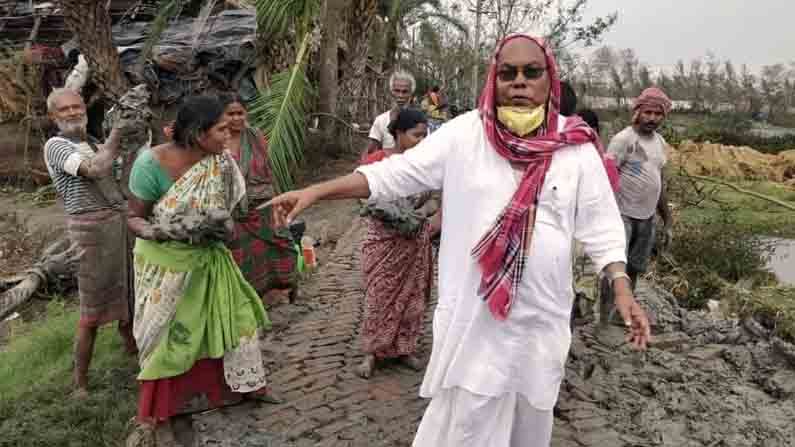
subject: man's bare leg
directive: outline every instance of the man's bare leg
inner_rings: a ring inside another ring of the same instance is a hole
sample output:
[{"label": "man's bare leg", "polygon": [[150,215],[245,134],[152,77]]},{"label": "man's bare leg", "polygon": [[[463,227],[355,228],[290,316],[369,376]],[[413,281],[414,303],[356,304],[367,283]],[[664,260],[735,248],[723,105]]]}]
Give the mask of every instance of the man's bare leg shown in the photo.
[{"label": "man's bare leg", "polygon": [[74,377],[77,395],[86,395],[88,392],[88,378],[87,378],[89,366],[92,358],[95,341],[98,327],[78,327],[76,336],[75,357],[75,364]]},{"label": "man's bare leg", "polygon": [[376,359],[375,355],[371,354],[367,354],[360,365],[358,366],[357,371],[359,375],[363,378],[368,379],[371,377],[374,367],[375,367]]}]

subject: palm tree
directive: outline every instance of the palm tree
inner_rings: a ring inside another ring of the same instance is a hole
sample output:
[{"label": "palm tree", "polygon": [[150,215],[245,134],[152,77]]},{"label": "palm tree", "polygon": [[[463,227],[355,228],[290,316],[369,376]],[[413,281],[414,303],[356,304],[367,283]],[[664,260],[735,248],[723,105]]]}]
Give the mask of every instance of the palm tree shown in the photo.
[{"label": "palm tree", "polygon": [[339,50],[339,42],[343,13],[349,5],[349,0],[326,0],[322,17],[322,23],[323,37],[320,50],[319,90],[319,112],[325,115],[321,117],[321,127],[324,134],[326,148],[334,148],[335,123],[332,117],[336,112],[339,89],[339,60],[338,56]]},{"label": "palm tree", "polygon": [[467,27],[457,19],[444,13],[444,6],[442,0],[380,0],[380,12],[383,16],[388,17],[388,25],[385,40],[385,57],[383,67],[383,72],[387,73],[392,71],[396,64],[400,50],[399,42],[401,31],[406,29],[409,25],[433,18],[449,23],[462,32],[467,33]]},{"label": "palm tree", "polygon": [[[320,111],[332,115],[338,113],[340,84],[350,87],[360,81],[368,57],[367,45],[378,11],[379,0],[253,0],[257,11],[259,41],[270,43],[260,48],[258,75],[259,96],[252,108],[252,123],[264,131],[269,140],[269,157],[277,188],[283,192],[293,187],[292,169],[302,161],[308,115],[307,110],[314,89],[307,76],[310,55],[320,46],[319,70],[320,74]],[[340,32],[344,33],[347,46],[347,57],[343,66],[339,66],[337,42],[341,39]],[[317,32],[321,29],[332,31],[323,33],[323,40],[319,41]],[[319,16],[322,20],[319,27],[315,25]],[[342,72],[342,78],[336,77],[338,72]]]},{"label": "palm tree", "polygon": [[293,188],[292,170],[303,158],[303,150],[306,132],[306,112],[307,100],[311,93],[311,85],[307,77],[306,68],[311,45],[315,39],[312,25],[321,8],[321,0],[255,0],[258,20],[258,32],[263,36],[268,36],[270,42],[277,42],[279,38],[284,39],[292,33],[295,37],[298,49],[292,66],[271,76],[254,103],[251,111],[253,124],[263,130],[269,142],[269,158],[277,189],[282,192]]}]

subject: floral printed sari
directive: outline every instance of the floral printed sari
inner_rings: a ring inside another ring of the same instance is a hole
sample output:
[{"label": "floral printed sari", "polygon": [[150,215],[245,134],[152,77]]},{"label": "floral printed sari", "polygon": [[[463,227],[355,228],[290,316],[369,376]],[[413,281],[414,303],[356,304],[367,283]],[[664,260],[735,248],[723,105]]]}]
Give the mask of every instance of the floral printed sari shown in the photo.
[{"label": "floral printed sari", "polygon": [[[244,278],[227,248],[220,241],[202,245],[192,245],[178,241],[158,242],[137,239],[134,253],[136,305],[134,334],[140,350],[139,360],[141,371],[138,377],[142,384],[139,418],[163,420],[173,415],[191,392],[205,391],[213,402],[219,399],[218,378],[210,378],[214,369],[222,369],[224,383],[232,391],[242,393],[258,390],[266,384],[259,343],[259,332],[271,324],[257,294]],[[173,184],[154,206],[152,218],[155,222],[172,221],[186,215],[214,209],[231,210],[245,199],[245,187],[242,176],[231,158],[227,154],[209,156],[198,162]]]}]

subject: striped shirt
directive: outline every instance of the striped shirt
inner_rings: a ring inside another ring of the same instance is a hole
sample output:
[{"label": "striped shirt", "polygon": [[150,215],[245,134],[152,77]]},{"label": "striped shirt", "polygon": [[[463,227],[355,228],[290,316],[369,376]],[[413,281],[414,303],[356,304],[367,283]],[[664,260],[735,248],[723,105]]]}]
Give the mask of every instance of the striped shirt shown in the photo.
[{"label": "striped shirt", "polygon": [[102,194],[100,189],[94,180],[86,177],[80,176],[78,172],[80,165],[93,157],[95,153],[88,143],[59,136],[55,136],[46,142],[44,148],[44,160],[57,192],[62,197],[67,215],[73,215],[108,209],[119,209],[122,202],[111,202]]}]

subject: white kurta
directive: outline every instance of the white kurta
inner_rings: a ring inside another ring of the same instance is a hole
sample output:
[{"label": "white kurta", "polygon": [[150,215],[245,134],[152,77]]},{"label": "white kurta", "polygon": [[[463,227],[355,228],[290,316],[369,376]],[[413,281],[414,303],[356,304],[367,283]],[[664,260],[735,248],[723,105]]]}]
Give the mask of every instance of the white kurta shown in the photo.
[{"label": "white kurta", "polygon": [[556,402],[571,338],[569,320],[573,300],[571,259],[573,238],[581,241],[598,271],[611,262],[625,262],[625,240],[623,224],[606,174],[597,152],[590,144],[562,148],[555,153],[540,194],[536,224],[522,279],[507,320],[499,321],[492,316],[485,302],[477,294],[481,271],[471,255],[472,249],[509,202],[518,185],[513,168],[491,146],[486,137],[477,111],[471,111],[447,123],[410,151],[358,169],[367,178],[372,199],[388,200],[429,190],[443,189],[443,218],[439,259],[439,297],[433,321],[433,344],[431,357],[420,392],[422,397],[432,397],[440,391],[459,387],[478,395],[496,397],[513,392],[521,394],[537,410],[551,410]]}]

